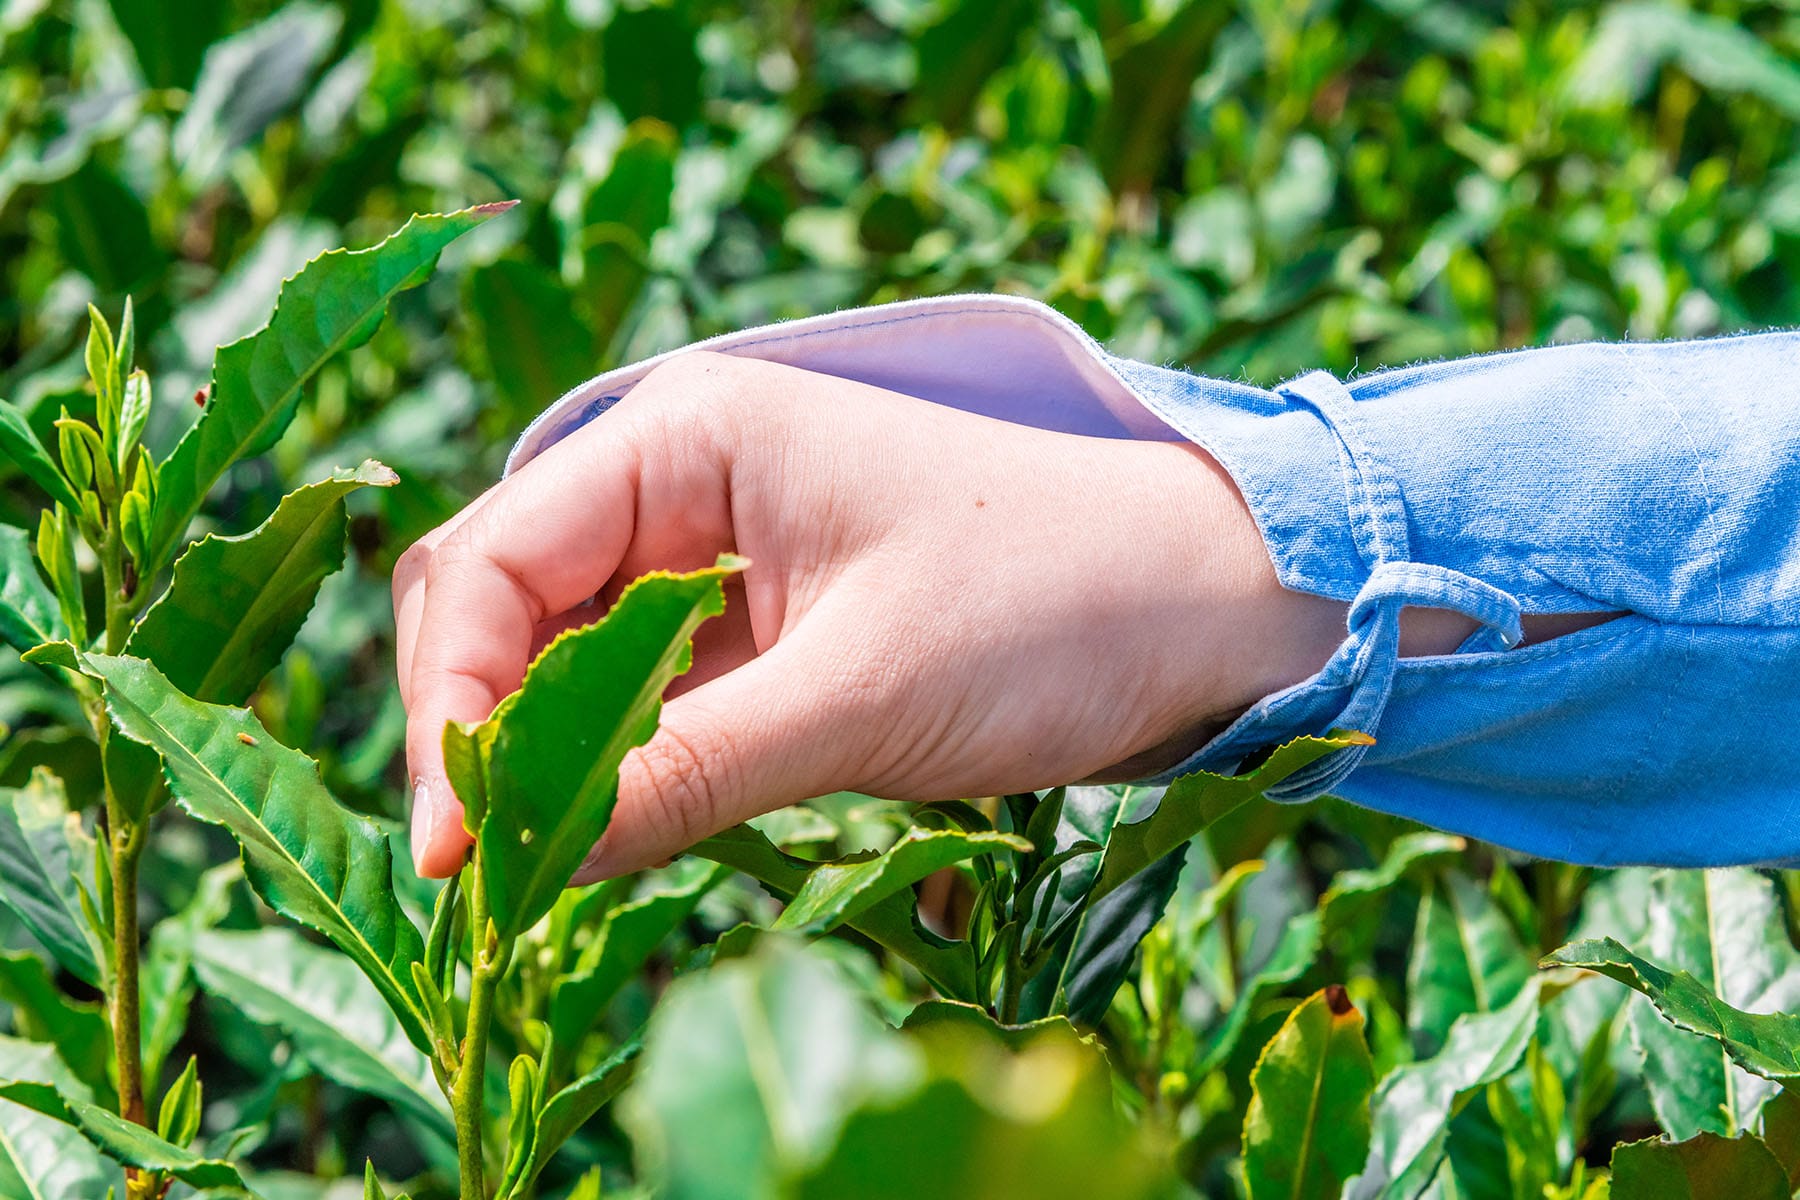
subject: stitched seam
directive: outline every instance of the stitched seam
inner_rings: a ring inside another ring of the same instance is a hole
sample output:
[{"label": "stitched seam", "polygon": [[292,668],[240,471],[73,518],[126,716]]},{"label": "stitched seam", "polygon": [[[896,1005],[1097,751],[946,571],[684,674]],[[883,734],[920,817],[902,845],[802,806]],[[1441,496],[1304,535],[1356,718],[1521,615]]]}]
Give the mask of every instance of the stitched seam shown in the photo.
[{"label": "stitched seam", "polygon": [[1607,644],[1653,628],[1666,627],[1648,618],[1627,614],[1614,620],[1527,646],[1504,650],[1442,655],[1402,657],[1399,661],[1402,669],[1414,673],[1487,670],[1496,667],[1523,666],[1573,655],[1582,650]]},{"label": "stitched seam", "polygon": [[1717,506],[1698,443],[1691,433],[1679,408],[1668,395],[1661,380],[1642,371],[1637,362],[1628,356],[1627,361],[1632,363],[1632,373],[1642,386],[1647,384],[1671,415],[1688,445],[1706,507],[1706,528],[1711,544],[1711,562],[1716,594],[1716,613],[1722,622],[1725,610],[1722,580],[1721,558],[1722,554],[1718,529]]}]

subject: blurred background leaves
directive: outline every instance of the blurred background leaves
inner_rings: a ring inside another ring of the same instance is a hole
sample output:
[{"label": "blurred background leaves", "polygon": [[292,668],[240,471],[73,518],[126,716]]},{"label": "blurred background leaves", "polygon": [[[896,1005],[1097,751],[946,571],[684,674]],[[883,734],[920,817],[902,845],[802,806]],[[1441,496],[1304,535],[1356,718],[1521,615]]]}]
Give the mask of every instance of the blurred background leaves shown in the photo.
[{"label": "blurred background leaves", "polygon": [[[392,677],[387,577],[398,552],[490,484],[519,428],[557,395],[600,369],[750,324],[909,296],[990,289],[1043,297],[1124,354],[1267,384],[1314,366],[1342,372],[1559,340],[1697,336],[1794,322],[1800,307],[1800,3],[1630,0],[684,0],[0,0],[0,388],[46,437],[60,408],[91,416],[80,354],[86,307],[136,301],[140,354],[165,398],[194,395],[218,345],[261,323],[283,276],[321,249],[373,243],[414,213],[517,197],[520,208],[470,235],[370,342],[324,369],[274,453],[236,468],[214,517],[222,529],[252,528],[286,490],[372,456],[395,467],[402,482],[353,497],[350,558],[255,705],[272,734],[320,755],[333,792],[379,817],[400,816],[402,715]],[[1666,877],[1522,865],[1338,805],[1248,811],[1211,831],[1105,1021],[1114,1062],[1142,1108],[1177,1128],[1187,1176],[1223,1188],[1255,1059],[1301,996],[1338,979],[1364,1013],[1376,1077],[1413,1060],[1457,1108],[1432,1154],[1384,1161],[1472,1195],[1580,1194],[1580,1158],[1657,1127],[1726,1134],[1753,1123],[1767,1093],[1708,1047],[1660,1033],[1641,1003],[1589,984],[1550,995],[1529,1052],[1510,1020],[1536,956],[1571,936],[1611,934],[1681,965],[1717,964],[1716,987],[1747,1007],[1794,1003],[1793,949],[1768,923],[1795,924],[1797,876]],[[393,1112],[305,1071],[306,1046],[281,1044],[227,1006],[207,1000],[209,1039],[242,1067],[214,1124],[260,1129],[272,1159],[326,1172],[396,1133]],[[40,762],[88,795],[94,751],[63,733],[68,701],[8,654],[0,662],[0,786],[22,786]],[[201,903],[200,868],[227,856],[203,830],[175,825],[146,874],[153,914]],[[712,896],[682,938],[702,942],[763,901],[742,889]],[[1675,935],[1699,911],[1761,914],[1706,940]],[[0,522],[27,524],[34,497],[0,467]],[[631,1028],[658,986],[642,977],[625,986],[608,1020]],[[196,407],[159,403],[147,440],[165,452]],[[1688,1090],[1643,1080],[1645,1057],[1692,1067]],[[1494,1072],[1454,1072],[1441,1046],[1492,1050]],[[1376,1110],[1376,1143],[1414,1120],[1393,1104]],[[933,1084],[971,1105],[972,1084]]]}]

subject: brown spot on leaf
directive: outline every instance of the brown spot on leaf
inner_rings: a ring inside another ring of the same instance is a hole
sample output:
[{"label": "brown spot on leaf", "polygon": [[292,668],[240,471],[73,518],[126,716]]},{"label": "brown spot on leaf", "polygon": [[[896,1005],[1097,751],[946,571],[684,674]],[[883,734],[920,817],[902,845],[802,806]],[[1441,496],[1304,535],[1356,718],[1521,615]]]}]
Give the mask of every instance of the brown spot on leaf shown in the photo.
[{"label": "brown spot on leaf", "polygon": [[1334,1016],[1341,1017],[1347,1015],[1353,1010],[1353,1006],[1345,988],[1341,984],[1329,984],[1324,990],[1326,1002],[1329,1010]]}]

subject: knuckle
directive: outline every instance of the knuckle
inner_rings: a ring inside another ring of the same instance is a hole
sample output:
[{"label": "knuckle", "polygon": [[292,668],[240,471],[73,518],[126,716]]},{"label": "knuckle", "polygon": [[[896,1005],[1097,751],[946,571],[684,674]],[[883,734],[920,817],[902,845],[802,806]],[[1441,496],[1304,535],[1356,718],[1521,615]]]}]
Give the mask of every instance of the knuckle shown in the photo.
[{"label": "knuckle", "polygon": [[710,822],[728,785],[730,755],[712,740],[685,734],[665,726],[653,739],[635,752],[642,802],[640,818],[659,845],[687,846],[712,832]]}]

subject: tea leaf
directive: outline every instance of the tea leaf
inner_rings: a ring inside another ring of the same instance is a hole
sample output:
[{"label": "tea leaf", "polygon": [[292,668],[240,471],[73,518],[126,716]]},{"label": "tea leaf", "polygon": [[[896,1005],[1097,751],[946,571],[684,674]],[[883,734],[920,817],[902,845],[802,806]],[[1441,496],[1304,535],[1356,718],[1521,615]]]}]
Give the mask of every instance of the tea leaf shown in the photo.
[{"label": "tea leaf", "polygon": [[1657,1138],[1616,1146],[1612,1158],[1612,1194],[1623,1200],[1788,1200],[1792,1192],[1787,1175],[1773,1153],[1753,1135],[1729,1139],[1710,1132],[1679,1143]]},{"label": "tea leaf", "polygon": [[224,827],[242,846],[247,878],[260,896],[278,912],[320,931],[351,957],[376,986],[414,1045],[425,1051],[431,1043],[411,989],[410,964],[423,958],[423,940],[394,898],[389,840],[372,822],[341,807],[323,787],[313,760],[278,743],[250,712],[196,701],[178,692],[149,662],[125,656],[81,655],[82,669],[105,683],[107,711],[118,730],[160,752],[175,797],[194,817]]},{"label": "tea leaf", "polygon": [[635,1079],[622,1101],[621,1117],[632,1134],[643,1178],[659,1196],[677,1198],[773,1195],[783,1174],[816,1161],[829,1150],[843,1122],[859,1101],[892,1095],[912,1085],[920,1071],[915,1049],[880,1019],[840,966],[811,948],[772,935],[762,939],[754,953],[675,980],[650,1018]]},{"label": "tea leaf", "polygon": [[223,704],[242,704],[285,653],[308,614],[322,580],[342,567],[348,521],[344,496],[365,485],[388,486],[398,481],[392,470],[370,461],[288,494],[262,526],[237,537],[208,536],[192,545],[175,564],[171,584],[134,630],[124,652],[152,661],[174,686],[194,699]]},{"label": "tea leaf", "polygon": [[486,807],[475,830],[493,921],[502,938],[518,935],[547,913],[608,824],[616,798],[619,767],[626,754],[654,733],[664,690],[691,662],[691,636],[703,620],[724,611],[723,579],[743,566],[743,560],[723,555],[716,567],[683,575],[656,573],[634,582],[600,622],[559,636],[532,664],[519,691],[504,700],[486,725],[493,733],[486,763]]},{"label": "tea leaf", "polygon": [[1346,1186],[1346,1200],[1414,1200],[1427,1188],[1444,1158],[1451,1118],[1465,1097],[1510,1072],[1523,1055],[1537,1025],[1541,977],[1533,977],[1508,1006],[1491,1013],[1464,1015],[1453,1024],[1443,1049],[1432,1058],[1398,1067],[1381,1080],[1374,1097],[1369,1158],[1360,1175]]},{"label": "tea leaf", "polygon": [[80,499],[56,465],[29,425],[24,413],[8,401],[0,400],[0,456],[10,459],[49,496],[73,512],[81,509]]},{"label": "tea leaf", "polygon": [[[1800,1006],[1800,955],[1788,940],[1784,919],[1770,882],[1749,869],[1658,872],[1652,877],[1645,948],[1655,962],[1691,973],[1703,987],[1729,1005],[1750,1012],[1779,1012]],[[1676,1028],[1659,1017],[1649,1004],[1633,1001],[1628,1019],[1632,1037],[1645,1056],[1645,1083],[1662,1130],[1677,1142],[1707,1131],[1729,1136],[1754,1125],[1757,1110],[1775,1088],[1735,1067],[1724,1047]]]},{"label": "tea leaf", "polygon": [[91,986],[100,986],[105,949],[82,913],[79,897],[83,880],[91,893],[94,887],[94,839],[82,829],[79,816],[69,811],[61,781],[40,767],[24,789],[0,789],[0,904],[9,908],[64,969]]},{"label": "tea leaf", "polygon": [[1540,965],[1577,967],[1603,974],[1646,995],[1670,1025],[1717,1041],[1739,1066],[1752,1073],[1779,1082],[1800,1078],[1800,1013],[1751,1014],[1727,1004],[1686,971],[1670,971],[1634,954],[1612,938],[1584,940],[1566,945],[1544,959]]},{"label": "tea leaf", "polygon": [[572,969],[555,983],[550,996],[549,1017],[553,1044],[565,1053],[574,1053],[582,1036],[599,1021],[612,998],[643,966],[666,938],[691,915],[703,897],[729,875],[728,869],[688,859],[679,864],[687,869],[686,878],[612,908]]},{"label": "tea leaf", "polygon": [[1417,915],[1416,932],[1407,971],[1407,1015],[1416,1053],[1423,1057],[1437,1052],[1455,1019],[1464,1013],[1492,1012],[1510,1002],[1532,973],[1532,964],[1511,924],[1487,893],[1461,871],[1448,868],[1427,884]]},{"label": "tea leaf", "polygon": [[335,250],[315,259],[284,285],[269,321],[261,330],[220,349],[213,363],[211,401],[162,466],[150,562],[167,562],[211,488],[235,461],[268,450],[289,425],[305,385],[335,354],[365,343],[379,325],[392,298],[425,280],[445,246],[511,204],[481,206],[446,215],[416,216],[384,242],[362,251]]},{"label": "tea leaf", "polygon": [[316,1071],[342,1085],[386,1099],[448,1139],[454,1136],[446,1102],[434,1079],[428,1056],[414,1047],[383,999],[345,958],[307,942],[291,929],[270,928],[252,932],[213,931],[200,934],[194,941],[194,967],[203,988],[213,996],[232,1005],[253,1021],[281,1029]]},{"label": "tea leaf", "polygon": [[[77,1129],[25,1106],[0,1101],[0,1195],[28,1200],[57,1200],[100,1196],[117,1173]],[[69,1072],[50,1045],[0,1036],[0,1061],[8,1072],[23,1081],[55,1085],[65,1096],[86,1100],[90,1094]]]},{"label": "tea leaf", "polygon": [[829,1156],[816,1167],[798,1163],[790,1194],[803,1200],[910,1200],[914,1197],[981,1197],[985,1200],[1166,1200],[1185,1191],[1171,1179],[1171,1162],[1148,1129],[1134,1126],[1114,1103],[1114,1081],[1102,1051],[1062,1021],[1040,1023],[1027,1032],[1000,1027],[972,1012],[966,1018],[910,1024],[903,1043],[919,1052],[923,1076],[900,1097],[870,1097],[849,1114]]},{"label": "tea leaf", "polygon": [[1336,1200],[1345,1180],[1361,1170],[1370,1141],[1369,1101],[1376,1081],[1363,1030],[1363,1018],[1340,986],[1318,992],[1295,1008],[1262,1053],[1251,1076],[1252,1093],[1242,1137],[1246,1193],[1251,1200],[1287,1197],[1296,1200]]},{"label": "tea leaf", "polygon": [[1327,754],[1343,748],[1371,743],[1365,734],[1339,732],[1324,738],[1298,738],[1277,749],[1264,763],[1246,774],[1228,777],[1200,771],[1174,780],[1153,812],[1136,821],[1115,827],[1109,835],[1097,878],[1088,895],[1090,905],[1204,830],[1206,827]]},{"label": "tea leaf", "polygon": [[936,871],[971,858],[1007,850],[1022,853],[1032,850],[1031,844],[1018,836],[1001,833],[971,833],[958,830],[929,830],[913,827],[885,852],[821,864],[814,869],[773,926],[811,936],[822,935],[892,895],[909,893],[912,886]]},{"label": "tea leaf", "polygon": [[226,1162],[209,1159],[165,1141],[152,1132],[94,1104],[66,1097],[52,1084],[0,1079],[0,1099],[9,1101],[75,1128],[103,1153],[123,1165],[163,1172],[197,1188],[232,1189],[239,1193],[247,1193],[247,1186],[235,1167]]},{"label": "tea leaf", "polygon": [[110,1077],[113,1054],[110,1027],[102,1005],[70,999],[57,985],[45,963],[30,952],[0,952],[0,1000],[11,1006],[13,1024],[21,1034],[55,1045],[62,1060],[92,1093],[110,1099],[114,1090]]},{"label": "tea leaf", "polygon": [[22,652],[42,643],[66,638],[68,634],[57,599],[39,573],[26,531],[10,525],[0,525],[0,640]]},{"label": "tea leaf", "polygon": [[500,1194],[503,1198],[526,1195],[531,1185],[559,1148],[602,1108],[620,1094],[633,1077],[642,1048],[641,1041],[632,1040],[614,1052],[592,1070],[549,1097],[536,1115],[535,1133],[529,1154],[521,1160],[519,1168],[507,1181]]},{"label": "tea leaf", "polygon": [[[893,894],[848,922],[849,926],[889,949],[916,967],[931,983],[952,999],[970,1000],[976,999],[975,963],[969,943],[943,939],[919,926],[917,908],[909,894]],[[817,863],[787,855],[771,844],[765,836],[745,824],[726,830],[691,847],[689,852],[731,867],[756,879],[779,899],[787,900],[798,893]]]}]

